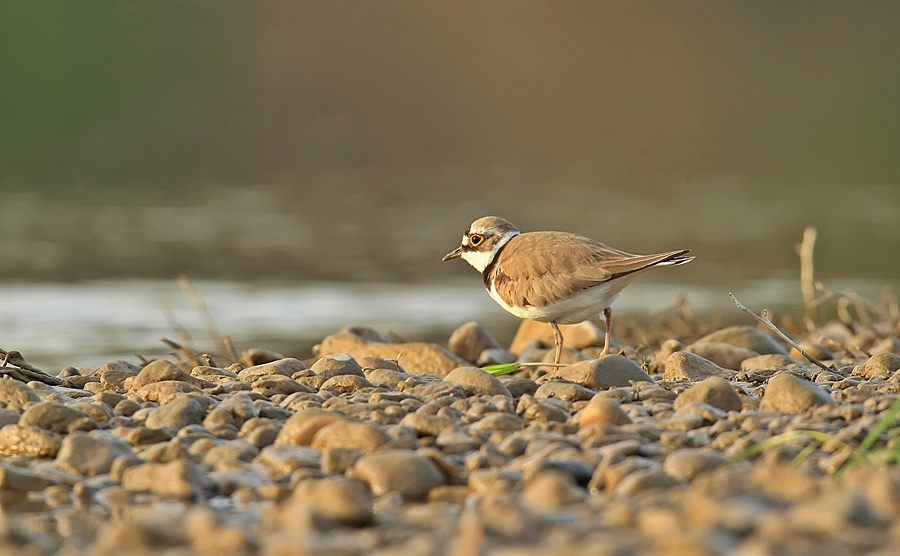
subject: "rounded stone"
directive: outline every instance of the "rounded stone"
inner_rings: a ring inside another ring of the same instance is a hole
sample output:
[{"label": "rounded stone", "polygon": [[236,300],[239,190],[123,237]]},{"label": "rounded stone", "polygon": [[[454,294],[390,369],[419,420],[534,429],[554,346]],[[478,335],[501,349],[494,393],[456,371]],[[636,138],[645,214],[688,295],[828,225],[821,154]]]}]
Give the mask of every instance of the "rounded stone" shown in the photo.
[{"label": "rounded stone", "polygon": [[62,437],[56,433],[36,427],[13,424],[0,428],[0,456],[22,456],[28,458],[40,458],[51,459],[56,457],[62,442]]},{"label": "rounded stone", "polygon": [[346,353],[340,353],[319,358],[310,368],[317,376],[321,376],[327,379],[342,375],[352,375],[364,377],[364,373],[360,364],[350,355]]},{"label": "rounded stone", "polygon": [[663,471],[667,474],[678,479],[690,481],[699,475],[716,469],[724,464],[728,460],[720,451],[686,448],[675,451],[667,456],[663,464]]},{"label": "rounded stone", "polygon": [[287,420],[281,429],[275,441],[275,445],[296,445],[307,446],[311,444],[319,430],[335,421],[346,419],[347,417],[341,414],[316,408],[307,408],[297,412]]},{"label": "rounded stone", "polygon": [[176,398],[172,401],[151,410],[147,416],[144,425],[149,428],[172,428],[177,430],[189,425],[202,423],[204,418],[204,412],[202,406],[196,401],[186,396],[182,396]]},{"label": "rounded stone", "polygon": [[538,514],[553,512],[570,505],[578,503],[584,500],[586,496],[586,491],[576,486],[569,475],[555,470],[545,470],[539,472],[527,482],[520,496],[521,501],[525,507]]},{"label": "rounded stone", "polygon": [[[85,418],[93,421],[89,414],[56,402],[42,402],[31,406],[25,411],[19,421],[20,426],[34,426],[57,433],[63,434],[68,432],[73,423]],[[96,422],[93,427],[96,428]]]},{"label": "rounded stone", "polygon": [[0,401],[6,409],[20,413],[29,406],[35,403],[41,402],[41,399],[34,390],[25,384],[17,380],[9,378],[0,379]]},{"label": "rounded stone", "polygon": [[319,389],[337,394],[343,394],[352,393],[365,388],[372,388],[373,384],[369,380],[363,376],[347,374],[337,375],[327,379],[320,387]]},{"label": "rounded stone", "polygon": [[87,433],[78,431],[70,434],[63,440],[56,458],[57,465],[62,468],[83,475],[90,477],[109,473],[116,458],[123,456],[129,456],[136,457],[130,444],[107,433]]},{"label": "rounded stone", "polygon": [[470,363],[476,363],[484,350],[502,350],[502,346],[494,338],[482,325],[475,321],[471,321],[462,325],[455,330],[451,335],[448,342],[448,347],[450,351],[464,360]]},{"label": "rounded stone", "polygon": [[560,368],[550,373],[551,377],[569,381],[594,390],[602,390],[613,388],[631,386],[632,382],[654,382],[651,376],[644,371],[637,363],[621,355],[609,355],[595,360],[588,360],[566,367]]},{"label": "rounded stone", "polygon": [[741,362],[740,370],[744,371],[755,370],[762,370],[799,363],[799,361],[785,355],[777,354],[766,354],[746,359]]},{"label": "rounded stone", "polygon": [[376,496],[381,496],[387,493],[396,492],[411,500],[424,500],[431,489],[443,484],[443,477],[437,466],[428,458],[420,456],[409,450],[387,450],[359,458],[353,469],[353,476],[364,480]]},{"label": "rounded stone", "polygon": [[743,326],[733,326],[724,328],[711,333],[699,339],[694,343],[707,342],[721,342],[748,349],[756,352],[759,354],[775,354],[788,355],[787,350],[772,337],[753,326]]},{"label": "rounded stone", "polygon": [[390,436],[377,427],[368,423],[354,421],[347,419],[340,419],[332,422],[319,429],[312,441],[311,446],[320,451],[331,448],[349,448],[364,454],[369,454],[390,445],[392,440]]},{"label": "rounded stone", "polygon": [[621,407],[618,401],[605,397],[594,396],[582,410],[576,416],[580,427],[599,422],[620,425],[632,423],[632,419],[628,415]]},{"label": "rounded stone", "polygon": [[870,357],[865,363],[862,370],[861,376],[867,379],[889,380],[900,368],[900,356],[892,353],[880,353]]},{"label": "rounded stone", "polygon": [[725,411],[740,411],[743,404],[740,397],[728,381],[721,377],[713,376],[696,383],[680,393],[673,403],[673,409],[677,411],[683,406],[691,402],[702,402]]},{"label": "rounded stone", "polygon": [[308,509],[313,513],[316,519],[347,526],[358,527],[369,525],[374,521],[374,498],[371,492],[360,482],[339,477],[316,480],[307,480],[298,485],[283,511],[289,514],[297,514],[299,509]]},{"label": "rounded stone", "polygon": [[459,385],[468,395],[500,395],[512,397],[510,392],[497,377],[493,376],[481,369],[474,367],[459,367],[448,373],[444,378],[444,382]]},{"label": "rounded stone", "polygon": [[729,376],[735,374],[734,371],[725,369],[706,359],[696,354],[684,351],[680,351],[671,354],[666,360],[664,372],[664,379],[669,380],[684,380],[699,381],[712,376]]},{"label": "rounded stone", "polygon": [[831,396],[816,384],[786,373],[773,376],[768,382],[760,406],[761,411],[777,411],[785,413],[797,414],[802,413],[816,406],[834,404]]},{"label": "rounded stone", "polygon": [[693,353],[711,361],[722,368],[734,370],[740,370],[742,361],[761,355],[752,350],[723,342],[706,342],[697,342],[683,349],[683,351]]}]

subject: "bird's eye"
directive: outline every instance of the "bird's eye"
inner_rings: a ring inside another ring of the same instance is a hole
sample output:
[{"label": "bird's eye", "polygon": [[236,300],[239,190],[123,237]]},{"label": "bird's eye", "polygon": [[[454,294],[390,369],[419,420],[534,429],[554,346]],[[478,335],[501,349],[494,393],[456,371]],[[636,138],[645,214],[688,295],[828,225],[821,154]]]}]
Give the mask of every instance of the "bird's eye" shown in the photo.
[{"label": "bird's eye", "polygon": [[473,234],[469,239],[470,244],[474,247],[476,247],[482,243],[484,239],[484,236],[477,234]]}]

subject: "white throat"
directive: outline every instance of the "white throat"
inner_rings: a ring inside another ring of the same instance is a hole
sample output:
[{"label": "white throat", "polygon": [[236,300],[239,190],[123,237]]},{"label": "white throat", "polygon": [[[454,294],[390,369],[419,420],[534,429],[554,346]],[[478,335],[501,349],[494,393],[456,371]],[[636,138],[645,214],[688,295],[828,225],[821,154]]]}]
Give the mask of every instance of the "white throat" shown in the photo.
[{"label": "white throat", "polygon": [[483,273],[485,269],[491,264],[499,250],[510,240],[521,232],[514,230],[508,232],[502,237],[497,242],[490,251],[463,251],[461,257],[477,270]]}]

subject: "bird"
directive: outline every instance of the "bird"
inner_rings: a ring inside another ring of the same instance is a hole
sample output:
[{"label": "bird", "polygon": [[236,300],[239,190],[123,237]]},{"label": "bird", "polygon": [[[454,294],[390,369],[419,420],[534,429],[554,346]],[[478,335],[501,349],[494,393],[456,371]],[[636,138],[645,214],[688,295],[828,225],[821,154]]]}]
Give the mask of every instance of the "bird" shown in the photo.
[{"label": "bird", "polygon": [[600,242],[574,233],[555,231],[522,232],[506,219],[496,216],[487,216],[475,220],[463,234],[461,245],[444,256],[442,261],[462,258],[482,274],[484,285],[492,299],[508,312],[520,318],[549,323],[553,331],[556,349],[555,364],[560,364],[563,340],[558,324],[576,324],[603,314],[606,325],[604,345],[599,358],[610,353],[612,317],[611,306],[623,289],[640,273],[657,267],[687,264],[695,258],[685,249],[648,255],[637,255],[616,249]]}]

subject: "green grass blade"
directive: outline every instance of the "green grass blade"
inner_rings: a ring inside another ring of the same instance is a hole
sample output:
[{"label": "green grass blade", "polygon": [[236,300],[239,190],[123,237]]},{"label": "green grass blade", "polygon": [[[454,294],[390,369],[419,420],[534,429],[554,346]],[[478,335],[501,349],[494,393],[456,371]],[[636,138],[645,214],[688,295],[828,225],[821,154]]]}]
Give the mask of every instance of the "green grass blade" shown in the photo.
[{"label": "green grass blade", "polygon": [[503,364],[493,365],[482,367],[482,370],[494,376],[500,376],[514,372],[522,366],[518,363],[512,363],[510,364]]},{"label": "green grass blade", "polygon": [[854,452],[850,459],[837,471],[836,476],[840,477],[844,474],[851,468],[861,463],[868,458],[872,447],[884,432],[893,425],[900,410],[900,399],[899,397],[866,436]]}]

